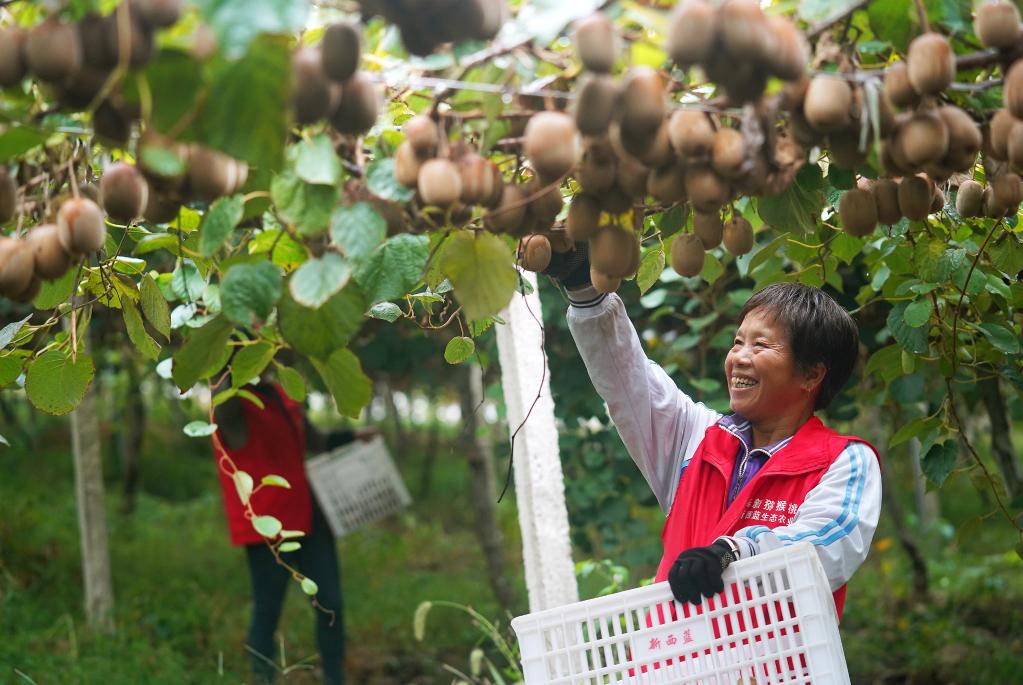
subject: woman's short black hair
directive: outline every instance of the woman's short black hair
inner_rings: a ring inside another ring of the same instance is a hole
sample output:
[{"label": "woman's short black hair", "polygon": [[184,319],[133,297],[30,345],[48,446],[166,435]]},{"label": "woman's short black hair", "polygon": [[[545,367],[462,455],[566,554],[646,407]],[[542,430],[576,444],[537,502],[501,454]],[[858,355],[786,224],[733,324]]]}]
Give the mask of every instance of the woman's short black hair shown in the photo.
[{"label": "woman's short black hair", "polygon": [[793,282],[773,284],[756,293],[746,302],[739,315],[739,325],[752,310],[762,309],[783,326],[788,336],[797,369],[805,373],[821,362],[826,370],[814,406],[814,411],[826,408],[848,381],[857,360],[859,348],[859,337],[857,325],[847,311],[825,292],[817,288]]}]

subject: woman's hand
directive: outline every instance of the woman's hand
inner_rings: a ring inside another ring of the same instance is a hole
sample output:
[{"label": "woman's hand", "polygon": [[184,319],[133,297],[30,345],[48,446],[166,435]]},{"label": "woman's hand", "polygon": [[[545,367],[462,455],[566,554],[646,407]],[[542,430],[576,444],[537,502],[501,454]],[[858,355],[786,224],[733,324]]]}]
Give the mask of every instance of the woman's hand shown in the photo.
[{"label": "woman's hand", "polygon": [[680,602],[700,603],[704,597],[708,598],[724,590],[722,576],[724,571],[735,559],[734,552],[727,543],[719,540],[709,546],[692,548],[681,552],[668,573],[668,581],[675,599]]}]

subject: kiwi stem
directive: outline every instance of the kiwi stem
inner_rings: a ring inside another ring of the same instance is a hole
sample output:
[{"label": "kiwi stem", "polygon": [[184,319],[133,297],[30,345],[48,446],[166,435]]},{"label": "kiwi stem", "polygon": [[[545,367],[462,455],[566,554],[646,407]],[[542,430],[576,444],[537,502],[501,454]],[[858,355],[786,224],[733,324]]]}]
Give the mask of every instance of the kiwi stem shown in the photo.
[{"label": "kiwi stem", "polygon": [[930,25],[925,6],[922,0],[914,0],[918,16],[922,28],[925,33],[932,31]]},{"label": "kiwi stem", "polygon": [[115,9],[118,35],[118,62],[107,78],[99,91],[86,109],[87,114],[92,115],[98,107],[109,95],[113,89],[121,80],[128,70],[130,65],[131,20],[128,2],[121,2]]}]

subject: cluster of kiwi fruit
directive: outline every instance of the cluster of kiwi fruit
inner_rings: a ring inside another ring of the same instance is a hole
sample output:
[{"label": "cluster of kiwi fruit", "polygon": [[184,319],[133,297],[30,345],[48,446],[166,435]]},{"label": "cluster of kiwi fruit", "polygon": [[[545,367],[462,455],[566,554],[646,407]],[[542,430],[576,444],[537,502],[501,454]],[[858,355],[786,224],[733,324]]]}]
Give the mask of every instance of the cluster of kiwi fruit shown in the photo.
[{"label": "cluster of kiwi fruit", "polygon": [[361,41],[358,27],[348,23],[335,23],[327,27],[320,45],[299,47],[292,55],[292,87],[291,107],[296,123],[304,126],[327,118],[337,131],[344,134],[360,135],[369,131],[377,120],[380,104],[380,96],[376,85],[362,72],[358,70],[361,56]]},{"label": "cluster of kiwi fruit", "polygon": [[399,27],[403,44],[411,55],[424,56],[431,54],[439,46],[445,43],[472,40],[490,40],[496,36],[510,14],[505,0],[361,0],[362,15],[366,17],[378,15]]}]

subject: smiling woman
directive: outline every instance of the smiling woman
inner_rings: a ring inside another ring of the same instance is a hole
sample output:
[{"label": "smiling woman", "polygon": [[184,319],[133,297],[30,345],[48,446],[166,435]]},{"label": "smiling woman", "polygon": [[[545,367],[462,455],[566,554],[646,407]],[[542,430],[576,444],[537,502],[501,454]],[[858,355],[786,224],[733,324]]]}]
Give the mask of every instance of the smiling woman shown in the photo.
[{"label": "smiling woman", "polygon": [[667,516],[662,538],[664,548],[656,579],[669,581],[676,599],[696,603],[723,590],[722,573],[732,561],[803,541],[814,544],[830,582],[840,617],[844,603],[846,583],[867,555],[880,512],[880,467],[875,449],[859,437],[838,435],[815,417],[847,383],[858,354],[858,330],[851,316],[822,290],[795,283],[774,284],[753,295],[741,311],[732,349],[727,353],[724,370],[733,414],[722,415],[688,397],[658,365],[649,360],[617,294],[601,294],[573,272],[561,279],[570,286],[569,326],[594,385],[604,400],[624,442]]}]

